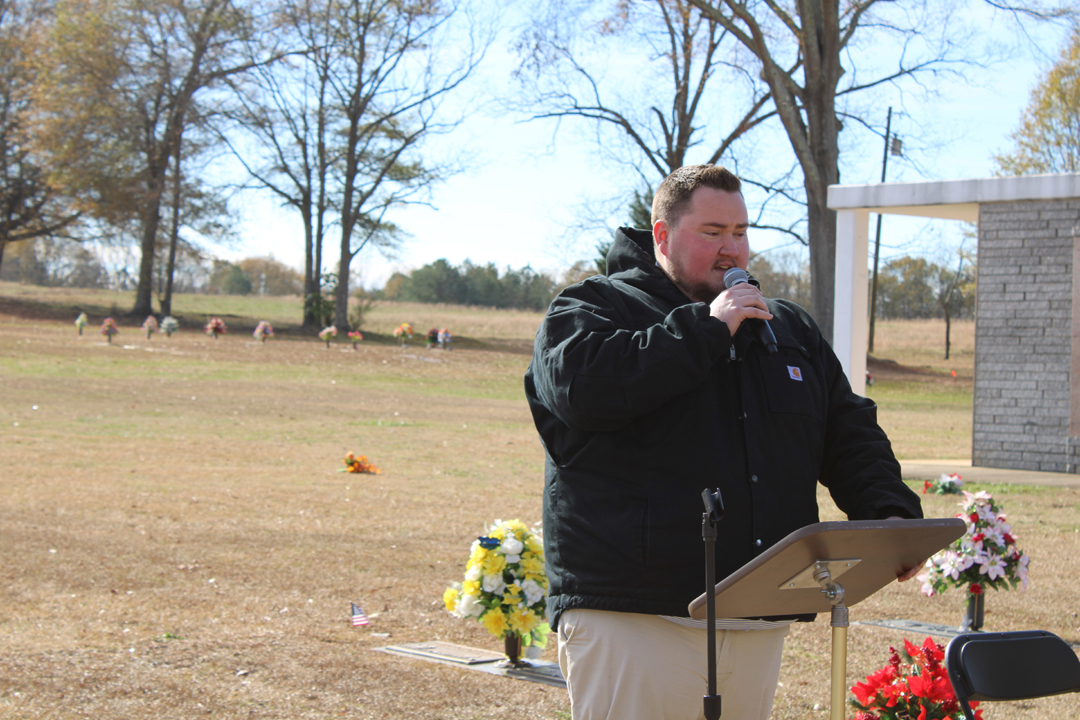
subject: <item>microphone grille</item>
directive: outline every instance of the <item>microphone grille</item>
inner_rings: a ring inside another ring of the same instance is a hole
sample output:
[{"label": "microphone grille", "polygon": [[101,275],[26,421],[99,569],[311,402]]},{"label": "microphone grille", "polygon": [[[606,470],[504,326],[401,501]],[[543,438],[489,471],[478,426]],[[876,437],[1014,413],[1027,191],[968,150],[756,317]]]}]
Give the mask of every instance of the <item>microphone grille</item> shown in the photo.
[{"label": "microphone grille", "polygon": [[748,276],[745,271],[737,267],[733,267],[726,271],[724,275],[724,282],[726,287],[731,287],[737,284],[748,282]]}]

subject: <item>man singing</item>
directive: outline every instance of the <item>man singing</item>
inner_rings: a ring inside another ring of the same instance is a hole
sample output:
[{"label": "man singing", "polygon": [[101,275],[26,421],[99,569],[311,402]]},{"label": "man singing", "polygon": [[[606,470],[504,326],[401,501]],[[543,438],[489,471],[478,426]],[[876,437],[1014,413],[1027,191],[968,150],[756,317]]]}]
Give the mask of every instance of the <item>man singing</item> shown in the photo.
[{"label": "man singing", "polygon": [[[544,526],[551,620],[559,639],[559,661],[567,683],[574,720],[691,720],[704,717],[706,623],[688,618],[687,604],[703,591],[702,490],[718,486],[728,511],[718,527],[716,577],[722,579],[792,532],[817,521],[816,483],[825,485],[839,508],[852,520],[922,517],[918,496],[902,483],[898,465],[871,401],[853,393],[838,360],[809,315],[790,301],[765,299],[754,280],[726,287],[723,275],[732,268],[746,269],[749,257],[747,212],[739,178],[721,166],[681,167],[666,178],[655,194],[651,231],[620,228],[607,258],[608,273],[568,287],[555,299],[538,331],[524,386],[546,452]],[[768,719],[775,694],[783,644],[790,622],[811,617],[724,618],[718,622],[717,661],[724,716],[740,720]],[[776,352],[767,351],[753,326],[766,321],[776,337]]]}]

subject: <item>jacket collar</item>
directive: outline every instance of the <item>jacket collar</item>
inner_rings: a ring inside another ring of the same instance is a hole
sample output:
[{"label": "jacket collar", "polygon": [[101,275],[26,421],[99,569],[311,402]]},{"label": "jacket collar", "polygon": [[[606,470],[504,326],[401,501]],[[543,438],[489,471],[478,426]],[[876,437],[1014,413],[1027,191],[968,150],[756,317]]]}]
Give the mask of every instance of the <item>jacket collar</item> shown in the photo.
[{"label": "jacket collar", "polygon": [[677,306],[693,302],[677,287],[658,265],[655,258],[655,250],[652,231],[623,227],[617,230],[611,247],[607,255],[607,272],[610,279],[622,281],[651,295]]}]

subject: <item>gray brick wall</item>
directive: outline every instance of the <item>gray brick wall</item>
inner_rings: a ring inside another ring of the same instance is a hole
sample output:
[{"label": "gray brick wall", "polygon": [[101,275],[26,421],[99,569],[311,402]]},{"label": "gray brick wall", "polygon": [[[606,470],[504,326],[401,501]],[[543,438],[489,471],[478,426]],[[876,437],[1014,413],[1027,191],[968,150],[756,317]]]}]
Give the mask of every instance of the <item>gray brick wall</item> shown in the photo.
[{"label": "gray brick wall", "polygon": [[1080,438],[1070,437],[1072,346],[1073,253],[1080,220],[1080,199],[1046,200],[980,204],[976,320],[973,443],[973,465],[1026,470],[1080,473]]}]

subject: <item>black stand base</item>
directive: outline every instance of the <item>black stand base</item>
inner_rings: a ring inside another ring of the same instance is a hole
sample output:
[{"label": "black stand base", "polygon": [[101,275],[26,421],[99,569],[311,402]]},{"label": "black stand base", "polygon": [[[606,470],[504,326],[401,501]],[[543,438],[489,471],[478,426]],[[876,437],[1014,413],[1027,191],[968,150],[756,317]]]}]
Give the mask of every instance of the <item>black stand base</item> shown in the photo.
[{"label": "black stand base", "polygon": [[961,629],[964,632],[980,631],[984,623],[985,594],[970,594],[965,614],[962,622]]}]

